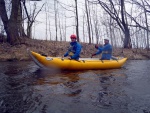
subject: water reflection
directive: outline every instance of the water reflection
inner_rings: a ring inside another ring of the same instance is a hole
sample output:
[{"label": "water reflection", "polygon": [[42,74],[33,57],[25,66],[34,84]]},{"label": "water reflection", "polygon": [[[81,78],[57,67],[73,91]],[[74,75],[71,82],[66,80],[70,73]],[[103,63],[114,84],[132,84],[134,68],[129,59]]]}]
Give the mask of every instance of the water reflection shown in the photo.
[{"label": "water reflection", "polygon": [[30,105],[31,104],[26,104],[26,100],[25,102],[24,98],[27,98],[31,96],[32,94],[32,92],[30,88],[20,80],[15,78],[10,77],[6,77],[3,82],[0,82],[0,86],[1,92],[0,90],[1,97],[0,95],[1,104],[0,108],[1,113],[21,113],[22,111],[23,110],[27,108],[25,108],[26,106],[29,107]]},{"label": "water reflection", "polygon": [[[78,84],[77,86],[79,78],[79,77],[77,73],[75,72],[76,73],[66,72],[51,72],[51,70],[42,70],[40,69],[35,72],[37,78],[38,78],[36,82],[34,82],[34,85],[48,85],[52,87],[62,87],[61,89],[65,91],[61,91],[63,92],[61,93],[69,96],[73,96],[76,95],[81,92],[81,89],[78,89]],[[55,93],[57,93],[56,91]]]},{"label": "water reflection", "polygon": [[104,106],[110,106],[111,103],[107,100],[105,100],[105,96],[106,98],[110,93],[108,92],[110,92],[108,88],[109,88],[110,84],[110,78],[109,77],[111,76],[104,76],[100,77],[100,85],[102,88],[99,93],[99,99],[98,99],[100,104]]},{"label": "water reflection", "polygon": [[[121,69],[107,70],[99,70],[77,71],[71,72],[67,71],[53,70],[49,70],[41,69],[31,62],[18,62],[14,64],[10,63],[0,64],[0,75],[1,73],[0,82],[0,113],[100,113],[98,112],[107,113],[141,113],[145,113],[150,111],[150,103],[149,96],[150,98],[149,82],[150,78],[147,74],[149,70],[142,71],[147,67],[142,68],[137,66],[137,62],[129,62],[126,67]],[[147,63],[146,61],[141,63]]]},{"label": "water reflection", "polygon": [[[74,106],[76,103],[81,105],[83,104],[91,109],[93,109],[94,106],[99,108],[112,106],[112,102],[111,102],[109,97],[113,94],[110,88],[112,84],[111,82],[115,80],[116,79],[112,76],[116,76],[113,72],[105,71],[96,71],[74,72],[67,72],[55,71],[38,69],[32,73],[26,73],[26,78],[23,71],[27,69],[23,69],[16,66],[14,66],[14,70],[13,70],[9,70],[9,65],[7,69],[4,73],[7,76],[5,80],[6,80],[5,85],[7,87],[3,87],[5,95],[9,94],[9,98],[6,96],[2,99],[4,104],[0,105],[2,106],[2,112],[24,112],[22,111],[35,113],[40,111],[41,112],[55,111],[56,110],[54,106],[58,106],[62,107],[66,109],[67,108],[66,112],[69,112],[72,107],[68,109],[68,105],[70,105]],[[86,109],[81,109],[78,112],[82,111],[86,111]],[[18,70],[12,73],[10,72],[13,71]],[[21,71],[17,71],[19,70],[23,70]],[[30,70],[27,72],[31,72]],[[18,106],[21,105],[21,107]],[[79,107],[74,107],[77,108]]]}]

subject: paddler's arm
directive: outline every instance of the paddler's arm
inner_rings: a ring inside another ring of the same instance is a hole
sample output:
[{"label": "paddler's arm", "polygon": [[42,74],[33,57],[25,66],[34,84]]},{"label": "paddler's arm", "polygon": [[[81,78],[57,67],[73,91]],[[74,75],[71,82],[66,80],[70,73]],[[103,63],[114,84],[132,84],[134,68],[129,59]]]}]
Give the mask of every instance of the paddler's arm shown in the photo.
[{"label": "paddler's arm", "polygon": [[68,52],[68,50],[64,55],[64,57],[67,57],[69,55]]}]

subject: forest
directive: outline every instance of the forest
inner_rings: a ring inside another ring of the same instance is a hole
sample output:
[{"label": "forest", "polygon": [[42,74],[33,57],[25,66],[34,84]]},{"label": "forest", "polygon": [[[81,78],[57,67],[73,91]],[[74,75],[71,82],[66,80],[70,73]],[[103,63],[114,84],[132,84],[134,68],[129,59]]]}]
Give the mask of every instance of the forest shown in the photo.
[{"label": "forest", "polygon": [[[62,43],[70,41],[67,37],[73,33],[77,35],[77,41],[82,43],[93,44],[97,43],[98,44],[103,43],[103,39],[106,38],[110,39],[110,42],[114,48],[137,49],[144,49],[149,50],[150,47],[149,42],[149,30],[150,4],[150,0],[88,0],[65,0],[67,1],[59,0],[0,0],[0,43],[7,43],[11,45],[17,45],[25,43],[26,40],[41,40],[50,41],[63,42]],[[38,33],[42,35],[37,36]]]}]

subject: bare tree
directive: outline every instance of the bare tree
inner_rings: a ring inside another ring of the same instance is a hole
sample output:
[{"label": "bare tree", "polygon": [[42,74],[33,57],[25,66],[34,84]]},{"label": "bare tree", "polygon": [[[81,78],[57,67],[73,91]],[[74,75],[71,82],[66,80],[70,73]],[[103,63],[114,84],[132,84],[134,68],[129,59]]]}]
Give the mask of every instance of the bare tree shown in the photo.
[{"label": "bare tree", "polygon": [[[27,33],[28,35],[28,31],[32,31],[29,29],[33,26],[32,25],[35,20],[35,18],[39,12],[33,16],[32,14],[32,20],[31,20],[29,15],[28,14],[27,9],[25,5],[26,0],[13,0],[9,1],[11,2],[11,12],[7,14],[10,14],[10,16],[7,15],[6,7],[5,2],[4,0],[0,0],[0,16],[2,20],[6,34],[7,34],[7,42],[13,45],[14,44],[18,44],[22,40],[21,37],[26,37],[26,33],[25,35],[24,29],[22,25],[24,18],[22,18],[22,7],[21,2],[22,2],[25,9],[26,15],[27,13],[28,23],[28,28]],[[35,0],[38,1],[40,0]]]},{"label": "bare tree", "polygon": [[[136,27],[139,27],[145,30],[146,32],[146,41],[147,39],[146,43],[147,41],[146,47],[149,51],[150,46],[149,48],[149,33],[150,31],[148,21],[148,15],[150,12],[150,4],[145,0],[141,0],[141,2],[134,0],[131,1],[142,9],[144,13],[145,25],[141,25],[132,15],[128,14],[136,24]],[[141,16],[143,13],[140,13]]]},{"label": "bare tree", "polygon": [[[124,46],[123,44],[124,48],[131,48],[130,32],[129,29],[127,20],[124,18],[126,18],[125,15],[125,11],[126,13],[125,9],[124,0],[120,0],[119,5],[121,9],[117,11],[117,10],[113,1],[112,0],[108,0],[108,3],[103,2],[102,0],[98,0],[99,3],[102,7],[111,17],[112,18],[116,21],[118,25],[121,29],[124,34]],[[120,16],[119,14],[118,12],[120,12]],[[108,4],[109,2],[109,6]]]},{"label": "bare tree", "polygon": [[87,25],[88,30],[89,42],[90,45],[91,43],[91,32],[90,25],[89,14],[88,9],[87,0],[85,0],[85,6],[87,19],[88,27]]},{"label": "bare tree", "polygon": [[56,41],[58,41],[58,37],[57,34],[58,30],[57,23],[57,16],[58,12],[57,5],[57,0],[54,0],[54,5],[55,17],[55,24],[56,36]]},{"label": "bare tree", "polygon": [[[98,30],[99,28],[98,27],[99,23],[98,18],[97,7],[97,3],[96,5],[93,9],[93,16],[92,14],[93,20],[93,22],[94,26],[93,24],[95,32],[96,42],[98,45],[99,37],[100,39]],[[95,8],[95,9],[94,10],[94,8]]]},{"label": "bare tree", "polygon": [[18,11],[18,30],[20,37],[27,37],[27,34],[26,36],[24,28],[23,24],[24,20],[23,15],[23,10],[21,2],[20,3]]},{"label": "bare tree", "polygon": [[36,12],[37,7],[36,9],[36,3],[34,3],[34,8],[32,13],[30,16],[29,14],[26,7],[26,0],[23,0],[23,5],[28,19],[27,26],[27,37],[30,38],[32,37],[32,29],[33,23],[34,23],[36,18],[42,9],[45,4],[43,4],[41,8]]},{"label": "bare tree", "polygon": [[149,51],[149,31],[148,20],[147,13],[144,1],[142,0],[142,2],[144,9],[145,21],[146,26],[147,30],[146,34],[147,32],[147,46],[146,47]]},{"label": "bare tree", "polygon": [[78,7],[77,0],[75,0],[75,4],[76,14],[76,30],[77,40],[79,43],[79,28],[78,15]]},{"label": "bare tree", "polygon": [[0,16],[2,20],[6,34],[7,34],[7,42],[13,45],[14,44],[19,42],[19,36],[20,38],[18,30],[18,24],[17,26],[18,22],[18,18],[15,18],[18,17],[19,13],[18,15],[19,12],[20,0],[13,0],[11,1],[12,5],[11,14],[9,19],[6,11],[5,2],[4,0],[0,0]]}]

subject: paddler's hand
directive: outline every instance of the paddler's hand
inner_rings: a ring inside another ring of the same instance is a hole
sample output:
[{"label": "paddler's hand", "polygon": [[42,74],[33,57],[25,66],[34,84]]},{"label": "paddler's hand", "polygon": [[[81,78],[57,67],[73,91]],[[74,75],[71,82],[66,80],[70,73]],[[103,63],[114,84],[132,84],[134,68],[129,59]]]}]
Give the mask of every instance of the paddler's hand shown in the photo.
[{"label": "paddler's hand", "polygon": [[69,57],[67,58],[70,60],[73,58]]},{"label": "paddler's hand", "polygon": [[93,54],[92,53],[91,58],[96,55],[97,54]]},{"label": "paddler's hand", "polygon": [[62,55],[61,60],[64,60],[64,56],[63,57]]}]

